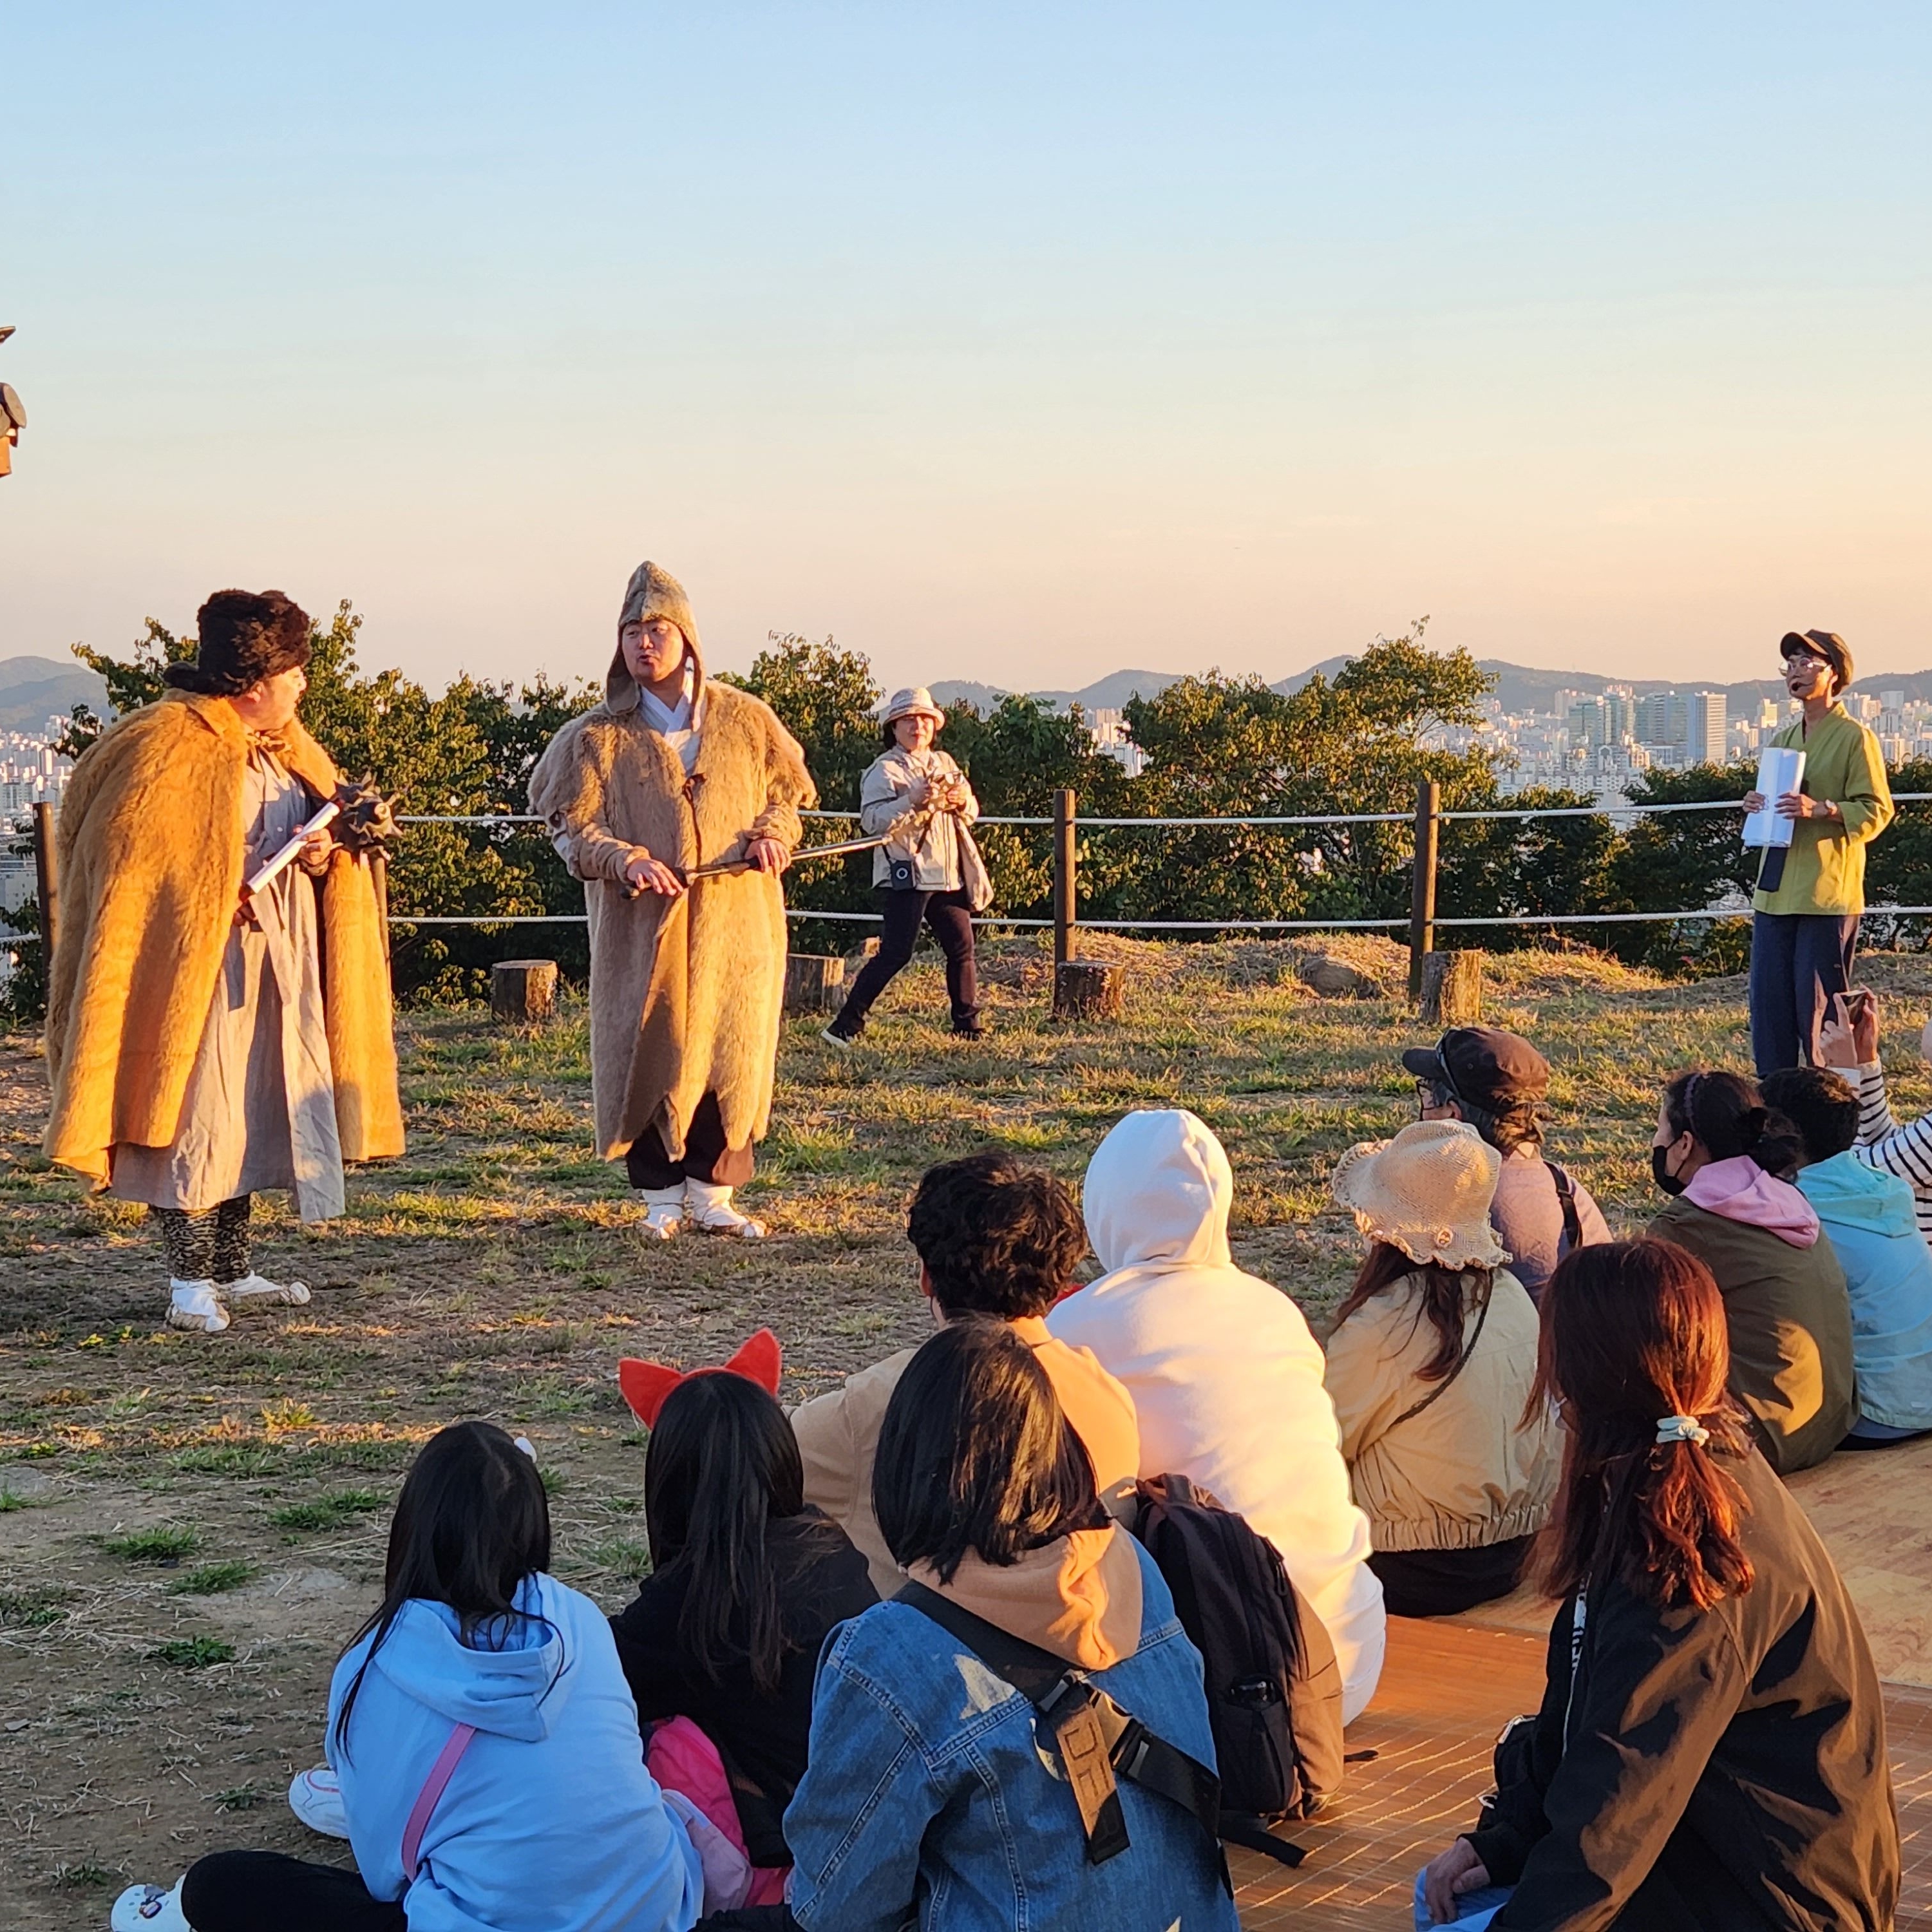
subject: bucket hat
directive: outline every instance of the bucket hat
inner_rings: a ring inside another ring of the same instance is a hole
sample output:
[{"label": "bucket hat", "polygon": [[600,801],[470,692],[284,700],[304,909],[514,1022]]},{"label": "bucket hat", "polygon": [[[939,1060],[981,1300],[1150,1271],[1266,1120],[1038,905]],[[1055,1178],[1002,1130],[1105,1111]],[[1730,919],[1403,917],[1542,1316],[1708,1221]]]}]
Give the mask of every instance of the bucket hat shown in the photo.
[{"label": "bucket hat", "polygon": [[934,703],[929,689],[925,687],[908,687],[896,691],[890,700],[883,722],[888,726],[902,717],[923,715],[934,719],[935,730],[944,728],[947,715]]},{"label": "bucket hat", "polygon": [[1500,1174],[1501,1156],[1464,1122],[1438,1120],[1414,1123],[1388,1142],[1359,1144],[1342,1156],[1330,1183],[1334,1197],[1352,1211],[1364,1236],[1395,1246],[1418,1263],[1434,1262],[1450,1268],[1497,1268],[1509,1260],[1488,1219]]}]

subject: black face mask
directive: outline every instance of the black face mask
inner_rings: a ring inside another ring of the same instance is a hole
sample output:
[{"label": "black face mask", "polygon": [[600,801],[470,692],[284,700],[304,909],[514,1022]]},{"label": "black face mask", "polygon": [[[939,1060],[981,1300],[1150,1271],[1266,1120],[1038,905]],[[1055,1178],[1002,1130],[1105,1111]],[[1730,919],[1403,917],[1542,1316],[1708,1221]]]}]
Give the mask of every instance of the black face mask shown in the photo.
[{"label": "black face mask", "polygon": [[1662,1191],[1672,1196],[1682,1196],[1688,1184],[1684,1179],[1669,1172],[1665,1163],[1670,1150],[1668,1146],[1653,1144],[1651,1151],[1652,1175],[1656,1185]]}]

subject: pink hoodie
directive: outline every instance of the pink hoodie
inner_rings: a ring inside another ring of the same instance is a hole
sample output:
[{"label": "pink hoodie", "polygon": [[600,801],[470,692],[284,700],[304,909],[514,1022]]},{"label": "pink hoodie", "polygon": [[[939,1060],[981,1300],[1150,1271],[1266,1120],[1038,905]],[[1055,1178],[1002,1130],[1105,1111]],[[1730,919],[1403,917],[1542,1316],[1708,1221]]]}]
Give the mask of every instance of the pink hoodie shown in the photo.
[{"label": "pink hoodie", "polygon": [[1724,1219],[1766,1228],[1796,1248],[1808,1249],[1817,1243],[1821,1222],[1810,1202],[1796,1186],[1768,1174],[1747,1155],[1713,1162],[1697,1170],[1686,1186],[1683,1196],[1696,1206]]}]

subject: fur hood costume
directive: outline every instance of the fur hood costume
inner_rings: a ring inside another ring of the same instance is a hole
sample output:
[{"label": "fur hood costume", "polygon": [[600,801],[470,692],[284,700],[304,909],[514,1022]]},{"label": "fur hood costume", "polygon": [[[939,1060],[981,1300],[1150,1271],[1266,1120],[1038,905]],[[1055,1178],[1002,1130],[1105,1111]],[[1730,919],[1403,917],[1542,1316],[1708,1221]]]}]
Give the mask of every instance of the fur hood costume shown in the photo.
[{"label": "fur hood costume", "polygon": [[783,891],[778,877],[755,870],[707,878],[675,899],[647,891],[626,897],[622,869],[639,850],[680,870],[744,855],[752,839],[769,837],[793,849],[801,837],[800,812],[817,799],[801,748],[766,704],[746,692],[706,679],[696,627],[681,586],[648,561],[632,575],[618,623],[668,616],[688,644],[697,750],[688,777],[676,748],[642,715],[638,687],[617,649],[608,670],[604,701],[562,727],[540,759],[530,781],[531,808],[550,824],[560,854],[585,886],[591,952],[590,1042],[596,1138],[602,1157],[616,1160],[653,1125],[674,1158],[681,1156],[694,1111],[706,1092],[715,1094],[728,1145],[741,1148],[762,1137],[769,1124],[788,944]]},{"label": "fur hood costume", "polygon": [[[175,1138],[239,896],[243,860],[242,797],[249,734],[225,698],[174,688],[158,700],[117,721],[78,762],[57,824],[63,922],[50,967],[46,1037],[52,1098],[44,1148],[50,1160],[105,1183],[114,1145],[169,1146]],[[380,914],[368,863],[338,848],[322,886],[326,1027],[341,1153],[350,1161],[400,1154],[404,1144],[388,968]],[[281,762],[319,802],[332,796],[340,778],[332,760],[298,722],[275,735]]]}]

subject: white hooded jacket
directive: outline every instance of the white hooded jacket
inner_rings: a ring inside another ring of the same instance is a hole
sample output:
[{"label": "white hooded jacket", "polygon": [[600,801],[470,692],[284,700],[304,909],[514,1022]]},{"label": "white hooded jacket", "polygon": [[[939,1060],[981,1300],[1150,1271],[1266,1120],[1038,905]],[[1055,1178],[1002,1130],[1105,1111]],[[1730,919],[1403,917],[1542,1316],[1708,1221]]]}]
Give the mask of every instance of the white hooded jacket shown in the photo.
[{"label": "white hooded jacket", "polygon": [[1086,1227],[1106,1276],[1057,1305],[1048,1326],[1063,1341],[1088,1349],[1132,1394],[1139,1418],[1142,1475],[1183,1472],[1274,1542],[1293,1582],[1324,1622],[1343,1674],[1345,1722],[1367,1705],[1382,1669],[1386,1632],[1381,1585],[1366,1563],[1372,1546],[1367,1520],[1353,1504],[1334,1412],[1324,1384],[1324,1357],[1295,1304],[1276,1288],[1234,1266],[1227,1235],[1234,1180],[1225,1150],[1203,1122],[1185,1110],[1130,1113],[1105,1138],[1088,1167],[1083,1198]]}]

